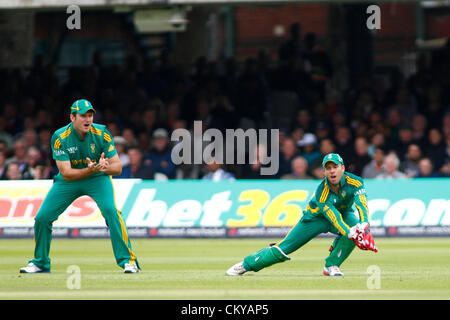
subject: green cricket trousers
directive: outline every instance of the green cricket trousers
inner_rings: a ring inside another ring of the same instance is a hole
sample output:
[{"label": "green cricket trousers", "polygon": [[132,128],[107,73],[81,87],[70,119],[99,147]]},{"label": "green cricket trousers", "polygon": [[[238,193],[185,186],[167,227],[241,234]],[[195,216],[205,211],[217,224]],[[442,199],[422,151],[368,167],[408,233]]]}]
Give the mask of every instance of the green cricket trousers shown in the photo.
[{"label": "green cricket trousers", "polygon": [[[325,233],[330,232],[337,235],[330,249],[330,253],[325,260],[325,267],[336,266],[340,266],[349,256],[355,247],[355,243],[346,236],[341,235],[336,227],[328,220],[322,216],[317,216],[313,218],[308,218],[303,216],[301,220],[292,228],[283,240],[271,246],[264,248],[257,252],[244,258],[243,265],[246,270],[257,271],[277,263],[291,259],[287,255],[297,250],[321,233]],[[359,221],[357,217],[351,212],[347,212],[341,215],[343,220],[349,226],[355,226]],[[282,250],[276,250],[278,248]]]},{"label": "green cricket trousers", "polygon": [[67,182],[60,176],[55,177],[53,185],[49,191],[40,208],[35,218],[34,232],[35,244],[34,259],[30,260],[38,267],[45,270],[50,270],[51,265],[49,255],[52,236],[52,227],[53,223],[76,198],[86,195],[89,196],[95,201],[101,212],[109,229],[112,246],[116,261],[119,266],[123,268],[126,263],[136,264],[139,267],[137,259],[132,250],[131,245],[126,226],[121,216],[121,212],[116,208],[114,189],[111,176],[103,175],[97,175],[77,181]]},{"label": "green cricket trousers", "polygon": [[[347,258],[351,253],[355,247],[355,243],[346,236],[342,236],[338,231],[334,225],[329,222],[325,217],[318,217],[310,220],[302,219],[295,225],[282,241],[276,244],[283,252],[287,255],[297,250],[321,233],[325,233],[329,232],[338,235],[333,242],[329,256],[325,259],[326,263],[325,264],[326,267],[335,266],[340,266]],[[342,218],[347,225],[352,226],[356,225],[359,221],[357,217],[351,211],[346,213],[342,214]]]}]

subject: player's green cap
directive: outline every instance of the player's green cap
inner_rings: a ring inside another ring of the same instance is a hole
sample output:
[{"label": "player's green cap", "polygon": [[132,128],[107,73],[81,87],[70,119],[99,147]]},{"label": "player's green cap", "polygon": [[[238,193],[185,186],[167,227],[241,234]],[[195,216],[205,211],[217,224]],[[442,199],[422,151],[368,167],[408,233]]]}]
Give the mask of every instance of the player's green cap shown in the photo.
[{"label": "player's green cap", "polygon": [[75,112],[79,114],[83,114],[89,110],[93,110],[94,114],[96,112],[91,103],[87,100],[83,99],[79,99],[74,102],[71,107],[71,113],[75,113]]},{"label": "player's green cap", "polygon": [[330,153],[325,156],[324,157],[322,162],[322,166],[325,167],[326,163],[330,161],[338,165],[341,164],[343,165],[344,163],[342,157],[338,154],[334,153]]}]

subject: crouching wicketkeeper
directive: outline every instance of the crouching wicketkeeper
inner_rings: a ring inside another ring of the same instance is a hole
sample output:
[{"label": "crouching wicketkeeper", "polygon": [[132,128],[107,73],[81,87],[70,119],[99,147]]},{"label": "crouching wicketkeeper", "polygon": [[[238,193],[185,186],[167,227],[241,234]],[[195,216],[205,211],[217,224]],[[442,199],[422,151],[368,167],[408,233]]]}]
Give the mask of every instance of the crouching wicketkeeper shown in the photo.
[{"label": "crouching wicketkeeper", "polygon": [[[329,232],[338,234],[331,247],[329,256],[325,259],[324,274],[330,276],[344,276],[339,268],[351,253],[355,245],[364,250],[378,251],[369,228],[369,218],[366,193],[364,184],[361,178],[345,171],[345,167],[342,158],[337,154],[333,153],[325,156],[322,163],[325,173],[325,177],[318,187],[313,197],[304,211],[301,220],[295,225],[281,242],[269,246],[255,253],[244,258],[244,260],[236,264],[226,271],[226,275],[241,275],[248,271],[258,271],[274,264],[290,260],[289,254],[297,250],[319,234]],[[352,208],[354,203],[359,213],[359,220],[354,214]]]}]

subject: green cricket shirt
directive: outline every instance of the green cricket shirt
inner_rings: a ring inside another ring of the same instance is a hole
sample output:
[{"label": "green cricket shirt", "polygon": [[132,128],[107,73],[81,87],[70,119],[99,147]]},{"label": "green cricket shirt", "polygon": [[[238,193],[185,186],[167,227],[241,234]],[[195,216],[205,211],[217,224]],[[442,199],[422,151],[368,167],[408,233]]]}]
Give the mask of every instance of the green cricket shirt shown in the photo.
[{"label": "green cricket shirt", "polygon": [[[71,123],[55,131],[51,139],[51,144],[53,159],[61,161],[70,161],[72,169],[82,169],[88,167],[87,157],[91,159],[94,162],[98,162],[101,156],[101,153],[104,152],[106,158],[110,158],[117,154],[117,152],[111,135],[104,125],[97,124],[93,123],[84,140],[81,140],[80,136],[73,126],[72,121]],[[104,175],[104,172],[100,172],[93,175],[93,176]],[[61,173],[59,173],[54,177],[62,179]]]},{"label": "green cricket shirt", "polygon": [[328,184],[327,178],[324,179],[317,188],[313,196],[303,214],[305,221],[314,219],[320,216],[323,216],[332,222],[334,226],[338,229],[341,234],[346,235],[350,228],[342,219],[342,214],[353,213],[352,207],[354,203],[359,214],[360,221],[369,223],[369,214],[367,204],[367,199],[365,187],[362,178],[348,172],[344,172],[344,174],[340,181],[339,194],[336,194]]}]

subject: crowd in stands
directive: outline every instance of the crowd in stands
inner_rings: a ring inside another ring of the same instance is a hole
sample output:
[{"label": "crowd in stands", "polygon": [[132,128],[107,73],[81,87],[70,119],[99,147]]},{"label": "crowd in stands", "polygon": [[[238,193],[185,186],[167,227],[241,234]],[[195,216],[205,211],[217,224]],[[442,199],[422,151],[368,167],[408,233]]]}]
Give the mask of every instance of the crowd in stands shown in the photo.
[{"label": "crowd in stands", "polygon": [[[158,59],[141,60],[131,55],[124,65],[103,65],[101,54],[96,53],[90,66],[69,68],[64,82],[60,78],[55,65],[44,63],[43,57],[37,56],[31,70],[5,69],[0,71],[3,84],[0,88],[0,179],[50,179],[58,172],[51,155],[50,139],[54,131],[69,122],[69,107],[77,99],[84,98],[90,100],[96,110],[94,122],[106,125],[112,135],[124,168],[120,178],[169,179],[323,179],[321,159],[326,153],[337,152],[343,157],[347,171],[366,178],[386,179],[432,177],[450,177],[450,45],[429,55],[418,55],[416,73],[405,78],[401,72],[393,72],[388,83],[362,76],[358,83],[340,91],[332,88],[333,68],[327,53],[316,43],[314,33],[303,35],[298,24],[293,26],[290,38],[281,45],[277,59],[271,59],[264,50],[240,63],[234,57],[222,61],[209,61],[203,57],[198,58],[192,70],[173,64],[169,55],[163,55]],[[178,128],[192,129],[195,120],[202,121],[203,129],[214,128],[221,130],[236,128],[276,128],[280,130],[280,163],[278,173],[273,176],[261,175],[257,164],[221,164],[213,160],[205,164],[175,165],[171,158],[171,133]]]}]

